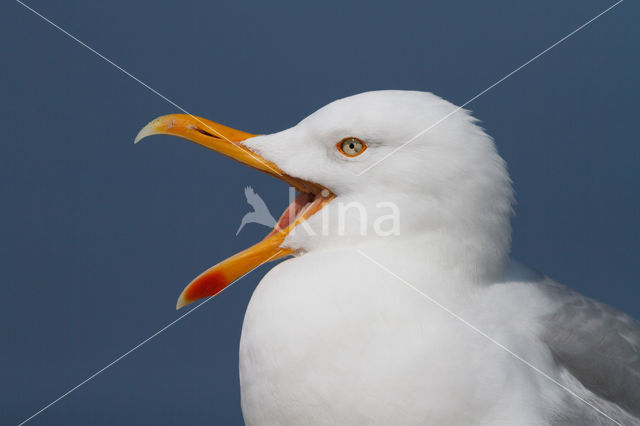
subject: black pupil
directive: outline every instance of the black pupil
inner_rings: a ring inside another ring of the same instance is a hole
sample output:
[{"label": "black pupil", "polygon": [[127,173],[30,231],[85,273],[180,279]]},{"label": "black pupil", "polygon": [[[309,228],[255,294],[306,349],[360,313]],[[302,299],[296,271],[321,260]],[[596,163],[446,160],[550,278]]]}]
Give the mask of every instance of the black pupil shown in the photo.
[{"label": "black pupil", "polygon": [[354,143],[350,143],[349,147],[352,149],[356,148],[355,147],[355,144]]}]

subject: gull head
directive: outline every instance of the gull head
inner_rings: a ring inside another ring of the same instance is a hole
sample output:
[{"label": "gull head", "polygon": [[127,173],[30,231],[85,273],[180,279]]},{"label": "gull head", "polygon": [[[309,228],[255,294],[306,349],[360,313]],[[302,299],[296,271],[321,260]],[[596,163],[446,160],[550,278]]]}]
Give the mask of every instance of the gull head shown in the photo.
[{"label": "gull head", "polygon": [[420,241],[452,256],[476,256],[500,266],[509,250],[513,191],[504,161],[498,154],[493,141],[468,112],[430,93],[413,91],[375,91],[355,95],[332,102],[307,117],[293,127],[273,134],[259,136],[233,129],[199,117],[177,114],[157,118],[142,129],[135,141],[154,134],[170,134],[190,140],[280,179],[296,189],[299,193],[264,240],[205,271],[187,286],[178,300],[178,307],[218,293],[236,279],[261,264],[288,255],[302,255],[309,251],[335,248]]}]

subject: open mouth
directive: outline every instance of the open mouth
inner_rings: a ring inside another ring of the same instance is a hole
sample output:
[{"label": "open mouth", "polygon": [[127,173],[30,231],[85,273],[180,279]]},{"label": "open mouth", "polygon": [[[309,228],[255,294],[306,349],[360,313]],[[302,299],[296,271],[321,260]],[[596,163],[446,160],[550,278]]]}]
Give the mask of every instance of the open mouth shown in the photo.
[{"label": "open mouth", "polygon": [[284,232],[288,234],[287,230],[292,229],[300,223],[306,220],[323,208],[331,199],[335,197],[329,190],[323,189],[320,193],[300,192],[293,201],[282,214],[271,233],[267,237],[267,238],[275,233]]},{"label": "open mouth", "polygon": [[193,280],[182,292],[177,303],[177,309],[200,299],[217,295],[233,282],[262,264],[292,254],[293,250],[282,245],[286,237],[294,228],[314,215],[330,202],[336,196],[330,190],[318,184],[288,175],[276,165],[251,151],[241,142],[257,135],[236,130],[202,118],[184,114],[173,114],[160,117],[147,124],[137,135],[135,142],[154,134],[167,134],[181,137],[220,153],[248,166],[283,180],[299,192],[295,199],[282,214],[274,228],[263,240],[208,269]]}]

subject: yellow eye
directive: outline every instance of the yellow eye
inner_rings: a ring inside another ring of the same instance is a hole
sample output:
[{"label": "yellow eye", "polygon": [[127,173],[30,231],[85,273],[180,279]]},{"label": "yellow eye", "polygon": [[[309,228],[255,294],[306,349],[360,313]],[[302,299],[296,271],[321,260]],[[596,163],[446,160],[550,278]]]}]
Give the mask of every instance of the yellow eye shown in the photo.
[{"label": "yellow eye", "polygon": [[340,152],[345,155],[350,157],[354,157],[360,154],[365,151],[367,147],[365,143],[359,139],[352,137],[348,137],[337,143],[337,147]]}]

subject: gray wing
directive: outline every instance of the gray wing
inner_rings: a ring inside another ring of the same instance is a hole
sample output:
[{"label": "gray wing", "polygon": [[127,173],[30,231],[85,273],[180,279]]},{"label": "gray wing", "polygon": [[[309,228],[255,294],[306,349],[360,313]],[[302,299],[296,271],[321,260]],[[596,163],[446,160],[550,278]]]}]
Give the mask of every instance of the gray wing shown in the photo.
[{"label": "gray wing", "polygon": [[624,410],[640,423],[640,323],[628,316],[604,304],[578,294],[550,280],[545,280],[539,283],[541,290],[554,300],[559,302],[559,308],[543,318],[543,334],[541,338],[548,346],[557,362],[566,368],[584,387],[603,400],[606,405],[614,404]]}]

